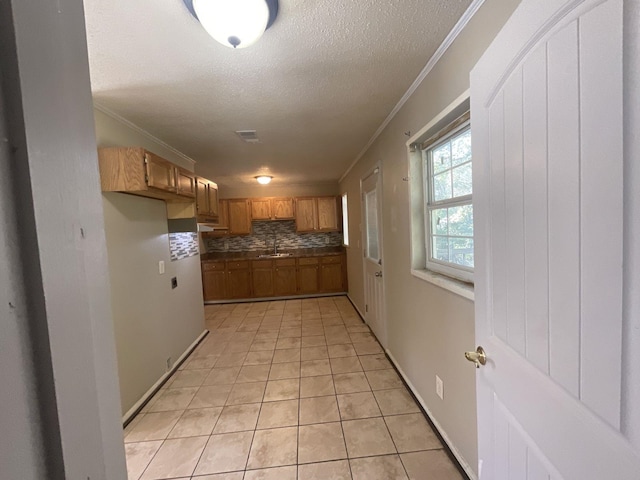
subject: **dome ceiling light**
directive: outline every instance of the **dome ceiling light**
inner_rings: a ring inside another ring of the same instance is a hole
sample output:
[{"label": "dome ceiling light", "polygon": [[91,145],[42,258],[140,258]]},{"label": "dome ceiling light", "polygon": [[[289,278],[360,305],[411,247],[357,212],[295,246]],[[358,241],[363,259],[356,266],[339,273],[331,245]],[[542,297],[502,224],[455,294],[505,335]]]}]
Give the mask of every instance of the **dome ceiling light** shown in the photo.
[{"label": "dome ceiling light", "polygon": [[273,23],[277,16],[279,7],[278,0],[183,0],[188,9],[200,22],[205,29],[216,41],[230,48],[245,48],[256,42]]},{"label": "dome ceiling light", "polygon": [[269,184],[273,178],[272,176],[266,175],[261,175],[255,177],[258,183],[265,185]]}]

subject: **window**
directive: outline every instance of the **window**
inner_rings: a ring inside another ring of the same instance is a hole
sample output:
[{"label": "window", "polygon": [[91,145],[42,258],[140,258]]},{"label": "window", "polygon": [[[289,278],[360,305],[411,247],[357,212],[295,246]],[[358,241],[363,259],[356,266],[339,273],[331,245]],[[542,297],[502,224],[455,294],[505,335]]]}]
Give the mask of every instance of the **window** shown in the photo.
[{"label": "window", "polygon": [[343,232],[343,246],[349,246],[349,236],[348,213],[348,204],[347,193],[342,194],[342,210]]},{"label": "window", "polygon": [[422,145],[423,173],[424,178],[426,265],[426,269],[468,281],[473,281],[474,253],[473,224],[471,134],[468,116],[455,122],[438,135]]}]

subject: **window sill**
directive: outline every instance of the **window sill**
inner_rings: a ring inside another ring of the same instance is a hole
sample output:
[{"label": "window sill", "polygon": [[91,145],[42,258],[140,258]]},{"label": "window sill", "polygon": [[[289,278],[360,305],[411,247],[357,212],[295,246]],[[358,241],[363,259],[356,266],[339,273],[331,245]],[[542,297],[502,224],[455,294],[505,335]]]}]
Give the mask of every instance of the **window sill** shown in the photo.
[{"label": "window sill", "polygon": [[465,298],[474,302],[474,286],[456,279],[437,273],[427,270],[420,270],[412,269],[411,274],[420,279],[433,284]]}]

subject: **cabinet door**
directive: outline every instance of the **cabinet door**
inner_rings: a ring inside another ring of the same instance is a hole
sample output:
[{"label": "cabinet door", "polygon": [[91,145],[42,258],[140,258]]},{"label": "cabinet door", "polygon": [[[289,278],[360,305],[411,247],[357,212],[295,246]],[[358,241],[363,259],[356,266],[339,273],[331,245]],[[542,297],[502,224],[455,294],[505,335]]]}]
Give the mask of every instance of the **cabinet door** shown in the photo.
[{"label": "cabinet door", "polygon": [[203,287],[204,299],[205,301],[222,299],[226,298],[227,292],[226,286],[225,261],[218,261],[216,262],[203,262],[202,264]]},{"label": "cabinet door", "polygon": [[205,301],[218,300],[227,298],[226,278],[226,274],[224,270],[220,271],[203,271],[203,281],[204,299]]},{"label": "cabinet door", "polygon": [[294,210],[294,198],[272,198],[271,201],[271,212],[272,218],[278,220],[291,219],[295,219]]},{"label": "cabinet door", "polygon": [[176,177],[176,181],[177,193],[182,196],[193,198],[195,198],[196,194],[196,179],[194,174],[184,169],[177,167],[175,173]]},{"label": "cabinet door", "polygon": [[217,184],[209,181],[208,190],[209,210],[209,214],[214,217],[219,217],[219,208],[218,189]]},{"label": "cabinet door", "polygon": [[209,211],[208,180],[201,178],[196,178],[196,210],[198,215],[207,215]]},{"label": "cabinet door", "polygon": [[251,291],[251,270],[247,268],[248,269],[228,270],[227,273],[227,288],[228,298],[249,298],[252,296]]},{"label": "cabinet door", "polygon": [[318,221],[318,231],[338,231],[340,230],[338,215],[338,202],[336,197],[317,197]]},{"label": "cabinet door", "polygon": [[266,198],[260,199],[261,198],[250,199],[251,207],[251,220],[271,220],[271,203],[270,199]]},{"label": "cabinet door", "polygon": [[319,266],[317,265],[298,265],[298,293],[302,294],[319,293]]},{"label": "cabinet door", "polygon": [[175,170],[174,165],[149,152],[145,152],[146,179],[148,187],[176,193]]},{"label": "cabinet door", "polygon": [[252,271],[253,289],[253,297],[269,297],[274,295],[274,277],[273,262],[269,260],[265,261],[261,261],[253,262],[254,264]]},{"label": "cabinet door", "polygon": [[343,282],[343,274],[342,263],[333,263],[329,264],[322,264],[320,271],[320,287],[322,292],[340,292],[344,291]]},{"label": "cabinet door", "polygon": [[228,211],[229,219],[228,217],[229,233],[233,235],[251,234],[251,224],[249,200],[245,199],[228,199]]},{"label": "cabinet door", "polygon": [[276,296],[295,295],[298,291],[296,266],[280,266],[276,265],[274,273],[274,288]]},{"label": "cabinet door", "polygon": [[311,232],[316,230],[317,226],[317,206],[315,198],[296,198],[295,207],[296,229],[299,232]]},{"label": "cabinet door", "polygon": [[218,212],[218,219],[217,226],[222,227],[228,228],[229,224],[228,205],[228,200],[219,200],[218,205],[219,205]]}]

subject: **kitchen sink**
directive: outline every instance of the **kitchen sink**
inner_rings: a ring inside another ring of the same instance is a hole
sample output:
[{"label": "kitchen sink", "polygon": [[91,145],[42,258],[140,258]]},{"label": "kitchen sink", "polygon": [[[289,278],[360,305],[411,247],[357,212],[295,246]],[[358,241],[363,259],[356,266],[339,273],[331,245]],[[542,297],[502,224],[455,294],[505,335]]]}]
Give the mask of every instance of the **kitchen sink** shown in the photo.
[{"label": "kitchen sink", "polygon": [[262,254],[257,257],[260,258],[280,258],[292,256],[291,255],[290,253],[276,253],[274,254]]}]

